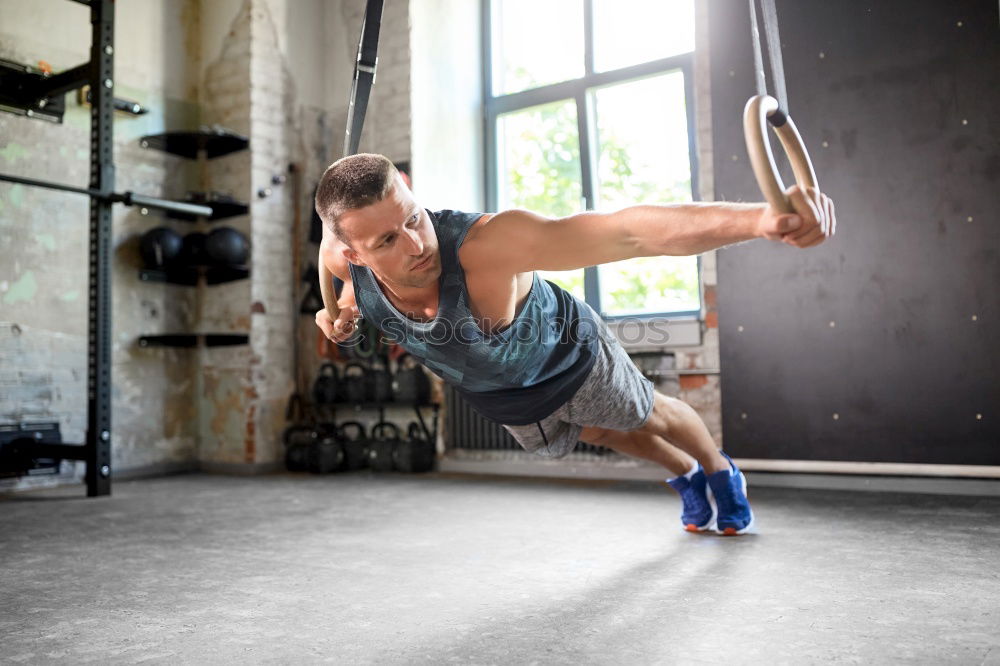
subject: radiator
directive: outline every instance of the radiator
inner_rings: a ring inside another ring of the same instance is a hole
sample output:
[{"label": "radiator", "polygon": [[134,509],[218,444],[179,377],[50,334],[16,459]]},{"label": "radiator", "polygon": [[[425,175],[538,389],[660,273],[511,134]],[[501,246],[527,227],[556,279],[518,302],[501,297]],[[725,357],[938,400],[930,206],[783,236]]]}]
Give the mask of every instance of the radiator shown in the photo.
[{"label": "radiator", "polygon": [[[521,447],[502,426],[480,415],[450,386],[445,385],[446,413],[446,449],[483,450],[507,450],[522,451]],[[603,455],[613,453],[610,449],[579,442],[574,452]]]}]

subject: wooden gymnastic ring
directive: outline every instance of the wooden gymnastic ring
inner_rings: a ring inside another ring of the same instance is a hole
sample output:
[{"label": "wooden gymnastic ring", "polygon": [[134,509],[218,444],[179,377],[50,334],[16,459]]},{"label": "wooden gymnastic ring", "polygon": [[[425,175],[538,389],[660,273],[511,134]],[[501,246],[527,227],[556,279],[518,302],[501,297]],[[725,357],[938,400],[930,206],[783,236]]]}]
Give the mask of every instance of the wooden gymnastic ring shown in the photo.
[{"label": "wooden gymnastic ring", "polygon": [[744,110],[744,134],[751,163],[759,188],[770,205],[780,213],[793,213],[794,209],[785,194],[785,187],[778,172],[767,136],[765,126],[771,116],[777,114],[771,121],[793,169],[797,184],[803,188],[810,187],[818,189],[817,178],[807,150],[791,117],[780,113],[777,99],[766,95],[758,95],[749,99]]}]

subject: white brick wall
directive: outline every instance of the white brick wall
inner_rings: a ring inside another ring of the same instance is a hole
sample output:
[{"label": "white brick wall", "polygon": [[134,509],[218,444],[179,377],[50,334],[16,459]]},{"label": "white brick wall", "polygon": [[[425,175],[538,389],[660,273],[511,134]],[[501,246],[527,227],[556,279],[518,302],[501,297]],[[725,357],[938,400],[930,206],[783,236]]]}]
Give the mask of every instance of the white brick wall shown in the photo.
[{"label": "white brick wall", "polygon": [[[197,362],[194,400],[197,407],[199,458],[201,462],[238,464],[253,461],[253,442],[247,433],[252,433],[253,389],[250,366],[253,356],[252,346],[243,346],[201,349],[196,352]],[[253,2],[244,0],[227,27],[217,58],[205,62],[201,97],[202,123],[217,124],[250,137],[253,149],[251,110],[253,95],[251,83]],[[193,329],[201,332],[250,333],[252,339],[250,305],[253,280],[260,279],[251,257],[251,278],[198,289],[199,305]],[[252,152],[243,151],[207,161],[194,188],[220,191],[252,204]],[[206,232],[222,224],[237,229],[252,240],[253,214],[248,216],[232,218],[201,227]]]}]

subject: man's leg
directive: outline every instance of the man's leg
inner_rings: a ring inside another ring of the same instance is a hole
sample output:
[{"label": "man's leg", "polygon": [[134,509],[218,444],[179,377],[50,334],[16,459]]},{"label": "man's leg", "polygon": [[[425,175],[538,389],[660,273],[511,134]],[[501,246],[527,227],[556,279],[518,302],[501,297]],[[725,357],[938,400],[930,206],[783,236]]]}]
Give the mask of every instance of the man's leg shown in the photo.
[{"label": "man's leg", "polygon": [[695,410],[681,400],[654,392],[654,401],[650,416],[645,425],[629,434],[625,439],[616,435],[624,434],[600,428],[585,428],[580,439],[591,444],[591,438],[605,438],[611,443],[602,445],[632,456],[647,459],[659,463],[677,475],[686,473],[693,464],[692,457],[698,461],[708,474],[729,469],[729,463],[720,453],[706,426]]},{"label": "man's leg", "polygon": [[[687,529],[700,531],[711,524],[704,516],[707,508],[701,504],[706,484],[710,486],[719,505],[718,530],[725,534],[740,534],[749,530],[753,522],[753,516],[746,498],[746,483],[742,473],[717,448],[706,426],[694,409],[682,401],[654,392],[654,403],[648,420],[641,428],[628,432],[586,426],[579,437],[582,441],[607,447],[630,456],[651,460],[670,470],[676,478],[670,482],[685,500],[682,519]],[[699,462],[704,471],[694,471],[694,458]],[[690,489],[696,484],[695,493]]]},{"label": "man's leg", "polygon": [[693,458],[657,435],[639,430],[629,432],[589,427],[581,432],[580,439],[585,442],[606,447],[628,456],[650,460],[670,470],[672,478],[666,480],[679,494],[682,502],[681,523],[687,531],[701,532],[715,527],[716,512],[707,494],[706,477]]},{"label": "man's leg", "polygon": [[595,427],[585,427],[581,433],[580,440],[586,443],[605,447],[628,456],[649,460],[663,466],[675,476],[681,476],[688,472],[695,463],[695,459],[658,436],[641,430],[627,432]]}]

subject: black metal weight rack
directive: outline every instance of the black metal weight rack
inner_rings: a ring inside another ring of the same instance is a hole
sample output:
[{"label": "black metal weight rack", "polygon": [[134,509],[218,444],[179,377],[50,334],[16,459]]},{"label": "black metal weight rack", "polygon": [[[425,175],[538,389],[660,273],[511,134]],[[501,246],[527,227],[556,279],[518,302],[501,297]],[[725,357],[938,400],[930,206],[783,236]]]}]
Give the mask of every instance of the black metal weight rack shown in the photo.
[{"label": "black metal weight rack", "polygon": [[211,207],[144,196],[128,192],[116,194],[112,123],[115,108],[113,71],[114,53],[114,0],[73,0],[91,8],[92,40],[89,62],[52,76],[44,76],[30,71],[5,69],[2,73],[4,94],[0,104],[4,109],[28,116],[60,121],[62,113],[52,114],[65,93],[89,85],[91,108],[90,182],[88,189],[1,174],[0,180],[88,195],[90,199],[87,396],[88,406],[86,441],[82,445],[47,441],[44,432],[21,427],[25,436],[14,442],[35,458],[82,460],[86,463],[87,496],[111,495],[111,280],[112,204],[136,205],[190,215],[212,215]]}]

